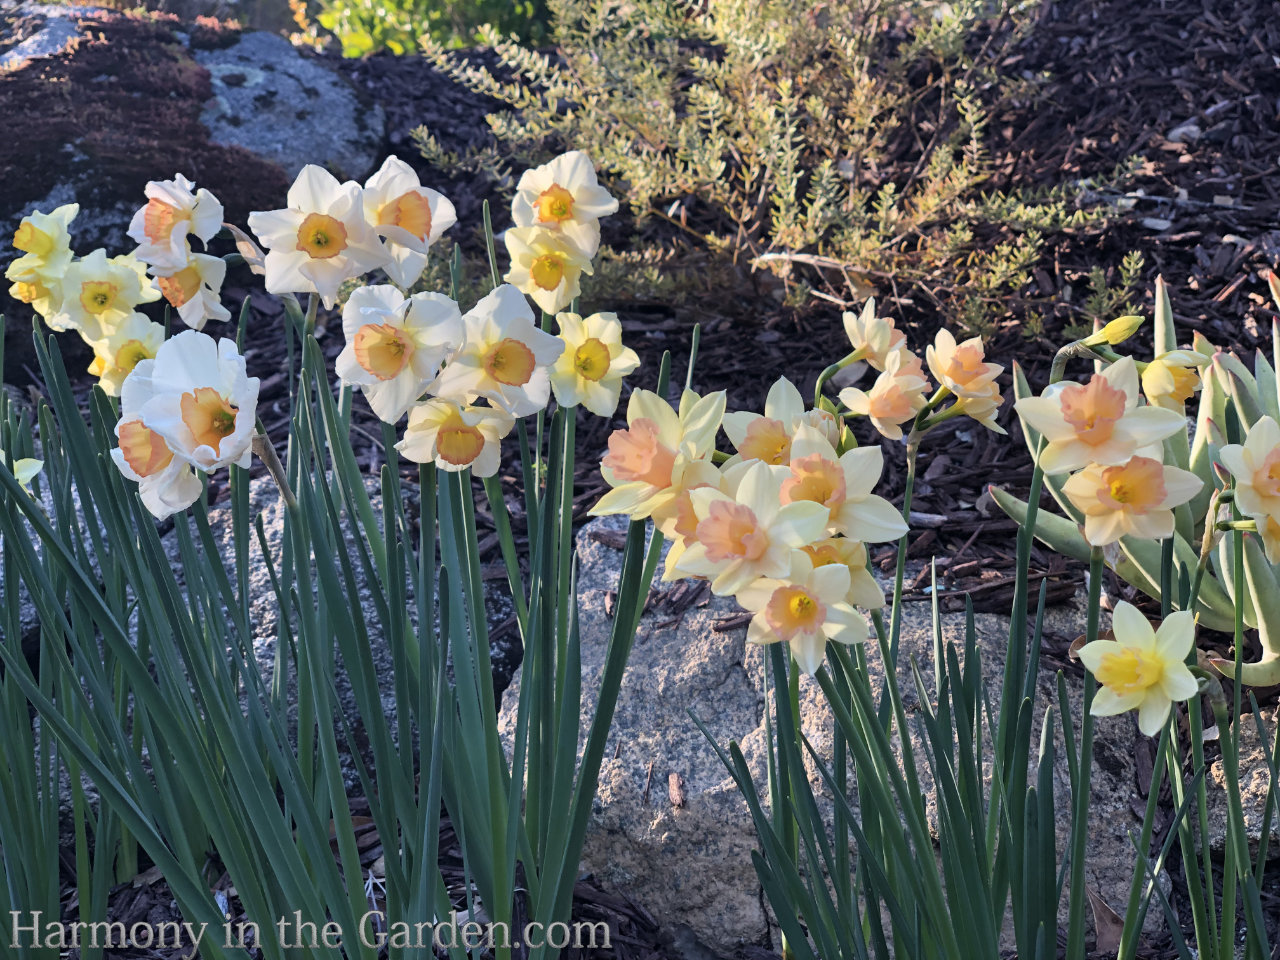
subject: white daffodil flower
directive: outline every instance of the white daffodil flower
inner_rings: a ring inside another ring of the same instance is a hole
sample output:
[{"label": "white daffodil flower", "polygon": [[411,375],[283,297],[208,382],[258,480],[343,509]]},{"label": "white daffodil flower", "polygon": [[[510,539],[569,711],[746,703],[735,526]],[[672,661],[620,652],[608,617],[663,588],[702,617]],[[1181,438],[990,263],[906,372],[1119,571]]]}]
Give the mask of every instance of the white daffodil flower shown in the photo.
[{"label": "white daffodil flower", "polygon": [[420,463],[434,462],[438,468],[447,471],[460,471],[469,467],[475,476],[486,477],[496,473],[500,465],[500,442],[514,426],[514,419],[497,408],[462,405],[448,399],[434,398],[412,406],[404,436],[395,448],[408,459]]},{"label": "white daffodil flower", "polygon": [[188,508],[201,494],[203,485],[190,463],[175,456],[160,435],[135,417],[125,417],[116,426],[117,446],[111,450],[112,459],[125,477],[139,484],[139,493],[145,508],[160,520]]},{"label": "white daffodil flower", "polygon": [[203,188],[193,192],[195,184],[180,173],[173,180],[148,182],[144,191],[149,201],[134,214],[126,234],[140,245],[135,253],[139,260],[152,266],[156,275],[167,275],[187,268],[190,252],[188,236],[193,235],[206,245],[220,230],[224,215],[223,206],[211,192]]},{"label": "white daffodil flower", "polygon": [[412,167],[397,157],[388,156],[379,170],[366,181],[363,191],[364,212],[375,233],[383,239],[389,258],[381,267],[394,283],[406,290],[416,282],[425,267],[430,246],[456,222],[456,212],[452,203],[437,191],[424,187]]},{"label": "white daffodil flower", "polygon": [[58,331],[75,330],[89,343],[104,339],[111,334],[119,323],[134,313],[140,303],[156,301],[161,295],[145,274],[145,265],[130,255],[107,258],[104,249],[97,249],[87,256],[71,263],[64,272],[61,284],[61,299],[58,313],[48,320],[49,326]]},{"label": "white daffodil flower", "polygon": [[317,292],[328,309],[336,303],[341,282],[387,264],[389,255],[366,218],[361,187],[353,181],[342,183],[321,167],[305,165],[288,192],[286,209],[250,212],[247,223],[267,250],[265,261],[265,286],[273,294]]},{"label": "white daffodil flower", "polygon": [[551,372],[551,384],[558,404],[565,407],[581,405],[598,416],[611,417],[616,410],[620,396],[622,379],[640,365],[639,356],[622,344],[622,325],[614,313],[598,313],[584,319],[577,314],[561,313],[556,318],[565,348]]},{"label": "white daffodil flower", "polygon": [[208,320],[226,321],[231,319],[230,311],[221,304],[220,293],[226,270],[226,262],[221,258],[193,252],[184,267],[170,274],[156,277],[155,282],[164,298],[177,312],[181,320],[192,329],[201,330]]},{"label": "white daffodil flower", "polygon": [[359,387],[377,416],[386,423],[397,423],[420,397],[439,372],[441,364],[463,340],[462,318],[457,303],[440,293],[421,293],[406,299],[396,287],[384,284],[363,287],[354,291],[343,308],[343,329],[347,343],[335,362],[335,372],[346,383]]},{"label": "white daffodil flower", "polygon": [[539,329],[526,300],[514,286],[504,284],[482,299],[462,319],[464,338],[460,347],[428,389],[433,394],[467,404],[482,396],[517,418],[527,416],[545,407],[550,397],[550,368],[565,349],[562,340]]},{"label": "white daffodil flower", "polygon": [[616,213],[619,203],[603,188],[598,185],[596,171],[585,152],[574,150],[561,155],[544,165],[524,171],[518,183],[512,207],[513,220],[518,227],[542,227],[557,230],[565,235],[588,259],[596,254],[600,241],[599,218]]}]

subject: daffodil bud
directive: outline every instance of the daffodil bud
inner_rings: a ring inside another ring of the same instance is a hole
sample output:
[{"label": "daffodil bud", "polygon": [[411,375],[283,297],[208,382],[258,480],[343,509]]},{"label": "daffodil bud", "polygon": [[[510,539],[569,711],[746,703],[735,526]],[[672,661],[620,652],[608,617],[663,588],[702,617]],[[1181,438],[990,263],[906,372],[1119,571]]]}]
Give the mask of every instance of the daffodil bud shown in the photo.
[{"label": "daffodil bud", "polygon": [[1134,335],[1144,322],[1144,318],[1138,315],[1128,315],[1113,320],[1106,324],[1103,328],[1081,341],[1085,345],[1093,347],[1105,344],[1116,346],[1122,343]]}]

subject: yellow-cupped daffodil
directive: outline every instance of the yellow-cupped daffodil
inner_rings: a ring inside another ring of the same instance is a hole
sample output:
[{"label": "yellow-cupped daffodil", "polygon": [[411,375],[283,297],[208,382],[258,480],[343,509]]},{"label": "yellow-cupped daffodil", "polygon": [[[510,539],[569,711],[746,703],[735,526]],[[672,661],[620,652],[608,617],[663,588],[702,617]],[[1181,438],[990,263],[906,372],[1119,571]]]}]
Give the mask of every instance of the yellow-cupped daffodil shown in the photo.
[{"label": "yellow-cupped daffodil", "polygon": [[584,251],[566,234],[538,225],[527,227],[512,227],[505,232],[504,239],[511,261],[511,267],[504,279],[532,298],[544,312],[553,315],[567,308],[579,294],[581,275],[593,273],[590,254]]},{"label": "yellow-cupped daffodil", "polygon": [[443,398],[433,398],[414,405],[410,410],[408,423],[403,438],[395,447],[407,459],[421,463],[433,463],[442,470],[454,472],[469,468],[476,477],[492,476],[500,466],[500,442],[514,426],[514,419],[501,409],[462,404]]},{"label": "yellow-cupped daffodil", "polygon": [[559,313],[556,318],[565,348],[550,371],[551,384],[557,403],[565,407],[581,405],[598,416],[611,417],[616,410],[620,396],[622,379],[640,366],[639,355],[622,344],[622,326],[615,313],[598,313],[585,318],[573,313]]}]

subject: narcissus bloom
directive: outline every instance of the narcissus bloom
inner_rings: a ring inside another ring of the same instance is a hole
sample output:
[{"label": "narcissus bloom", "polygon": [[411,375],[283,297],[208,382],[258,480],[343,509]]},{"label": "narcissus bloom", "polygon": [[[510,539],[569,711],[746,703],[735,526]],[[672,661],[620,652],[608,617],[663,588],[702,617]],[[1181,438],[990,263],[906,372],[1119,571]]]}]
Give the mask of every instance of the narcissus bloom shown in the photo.
[{"label": "narcissus bloom", "polygon": [[356,182],[341,183],[325,170],[312,164],[304,167],[288,191],[286,209],[249,213],[248,224],[267,250],[265,262],[266,289],[274,294],[318,292],[328,309],[335,305],[342,282],[387,264],[389,255],[365,217],[362,190]]},{"label": "narcissus bloom", "polygon": [[381,167],[365,184],[363,194],[364,213],[375,233],[383,239],[389,258],[382,268],[394,283],[406,290],[415,283],[425,267],[429,247],[457,221],[454,205],[439,192],[422,186],[417,174],[407,163],[395,156],[388,156]]},{"label": "narcissus bloom", "polygon": [[1198,692],[1198,683],[1184,662],[1193,647],[1195,627],[1191,611],[1176,612],[1167,617],[1156,631],[1132,604],[1120,600],[1114,612],[1112,624],[1115,640],[1099,640],[1084,645],[1079,652],[1079,658],[1100,684],[1090,712],[1097,716],[1110,716],[1137,709],[1139,729],[1147,736],[1157,736],[1168,718],[1173,702],[1188,700]]},{"label": "narcissus bloom", "polygon": [[439,293],[421,293],[407,299],[392,285],[374,285],[356,289],[343,307],[343,327],[347,343],[335,362],[335,371],[344,382],[360,387],[375,414],[386,423],[397,423],[437,375],[442,363],[463,340],[462,316],[455,301]]},{"label": "narcissus bloom", "polygon": [[111,450],[112,459],[125,477],[139,484],[139,493],[145,508],[160,520],[188,508],[200,495],[204,487],[189,462],[174,456],[162,437],[136,417],[124,417],[115,427],[119,445]]},{"label": "narcissus bloom", "polygon": [[725,393],[720,391],[701,397],[687,389],[682,396],[678,413],[657,394],[642,389],[631,394],[627,414],[628,428],[614,432],[608,440],[609,452],[602,460],[601,473],[611,488],[589,512],[593,515],[627,514],[636,520],[658,515],[673,502],[685,488],[687,474],[692,479],[695,475],[688,470],[692,462],[709,459],[725,409]]},{"label": "narcissus bloom", "polygon": [[1262,541],[1268,562],[1275,564],[1280,564],[1280,521],[1269,514],[1255,518],[1259,536]]},{"label": "narcissus bloom", "polygon": [[840,456],[821,432],[805,424],[796,431],[787,468],[777,472],[784,477],[779,491],[782,504],[809,501],[825,506],[830,513],[829,525],[832,531],[858,541],[877,542],[896,540],[908,531],[899,511],[888,501],[872,492],[882,473],[883,455],[879,445],[851,449]]},{"label": "narcissus bloom", "polygon": [[515,287],[505,283],[483,298],[462,319],[464,337],[461,345],[429,388],[432,393],[461,402],[469,402],[483,396],[516,418],[527,416],[545,407],[550,397],[550,367],[564,351],[564,341],[539,329],[526,300]]},{"label": "narcissus bloom", "polygon": [[565,234],[540,226],[509,228],[504,235],[512,267],[504,279],[531,297],[545,313],[555,314],[568,307],[579,294],[581,275],[593,273],[590,256],[582,250]]},{"label": "narcissus bloom", "polygon": [[1104,466],[1123,464],[1146,447],[1156,444],[1177,431],[1186,429],[1186,418],[1177,412],[1152,406],[1138,407],[1138,376],[1135,363],[1131,357],[1124,357],[1099,374],[1094,374],[1087,384],[1070,383],[1053,385],[1041,396],[1022,398],[1015,403],[1015,409],[1024,422],[1040,433],[1046,442],[1040,454],[1040,467],[1047,474],[1059,474],[1079,469],[1092,462]]},{"label": "narcissus bloom", "polygon": [[1202,386],[1200,367],[1207,366],[1209,359],[1192,350],[1174,350],[1162,354],[1146,366],[1141,375],[1142,390],[1149,403],[1167,409],[1182,413],[1186,403]]},{"label": "narcissus bloom", "polygon": [[1203,482],[1196,474],[1163,464],[1158,460],[1136,455],[1123,465],[1104,466],[1093,464],[1067,478],[1063,490],[1069,500],[1085,517],[1084,536],[1091,545],[1104,546],[1127,536],[1155,540],[1172,536],[1174,531],[1173,508],[1189,501],[1203,488]]},{"label": "narcissus bloom", "polygon": [[195,184],[179,173],[172,181],[149,181],[144,191],[149,201],[134,214],[127,232],[128,236],[140,245],[134,253],[140,260],[153,266],[157,275],[166,275],[187,267],[190,251],[188,236],[194,235],[206,245],[221,228],[224,207],[211,192],[203,188],[193,192]]},{"label": "narcissus bloom", "polygon": [[189,327],[200,331],[208,320],[226,321],[230,319],[230,311],[220,302],[220,292],[226,271],[226,262],[221,258],[194,252],[184,266],[168,275],[156,275],[155,283],[165,299],[177,312],[181,320]]},{"label": "narcissus bloom", "polygon": [[163,326],[150,320],[142,314],[136,313],[122,320],[107,337],[91,344],[96,355],[88,370],[90,374],[98,377],[100,386],[110,396],[118,396],[124,381],[142,361],[154,358],[165,338],[165,330]]},{"label": "narcissus bloom", "polygon": [[1280,426],[1269,416],[1263,416],[1250,428],[1244,444],[1230,444],[1220,448],[1219,459],[1235,479],[1235,500],[1241,512],[1256,519],[1268,516],[1280,518]]},{"label": "narcissus bloom", "polygon": [[525,170],[518,183],[512,209],[513,219],[518,227],[538,226],[562,232],[589,259],[597,251],[600,240],[599,218],[616,212],[619,204],[606,190],[598,185],[596,172],[588,156],[581,151],[570,151],[539,167]]},{"label": "narcissus bloom", "polygon": [[251,441],[255,426],[259,379],[247,377],[245,361],[229,338],[218,341],[202,333],[188,330],[162,343],[154,358],[140,361],[121,389],[122,416],[135,417],[159,435],[173,455],[208,473],[233,463],[248,468],[251,458]]},{"label": "narcissus bloom", "polygon": [[159,298],[160,293],[145,275],[145,266],[129,254],[108,259],[103,249],[97,249],[87,256],[71,263],[62,276],[60,310],[47,321],[53,329],[63,331],[75,329],[88,343],[106,338],[119,323],[132,314],[140,303],[151,302]]},{"label": "narcissus bloom", "polygon": [[655,525],[670,543],[664,562],[663,580],[667,582],[683,579],[685,575],[677,570],[676,566],[685,549],[696,541],[696,532],[698,521],[689,496],[690,491],[702,487],[709,487],[729,492],[725,487],[723,473],[709,460],[694,460],[687,463],[682,474],[679,490],[672,499],[652,514]]},{"label": "narcissus bloom", "polygon": [[860,313],[845,312],[842,316],[844,329],[854,351],[876,370],[883,371],[890,354],[905,345],[905,333],[896,329],[892,318],[877,317],[875,299],[870,298]]},{"label": "narcissus bloom", "polygon": [[835,537],[817,541],[800,548],[815,568],[827,565],[842,565],[849,571],[850,583],[845,599],[850,605],[870,610],[881,609],[886,603],[883,589],[867,567],[868,556],[865,545],[858,541],[844,537]]},{"label": "narcissus bloom", "polygon": [[737,593],[760,577],[786,577],[791,567],[791,554],[801,547],[823,537],[828,523],[828,510],[821,505],[806,500],[782,504],[780,496],[781,479],[770,465],[757,462],[747,467],[733,497],[713,488],[701,487],[690,491],[689,496],[697,520],[696,541],[686,549],[676,565],[676,571],[710,579],[712,591],[721,596]]},{"label": "narcissus bloom", "polygon": [[888,355],[885,368],[869,391],[848,387],[840,392],[839,399],[852,413],[868,417],[877,431],[887,438],[895,440],[903,438],[902,424],[913,419],[927,402],[924,393],[928,388],[928,382],[919,374],[904,368],[904,350],[895,350]]},{"label": "narcissus bloom", "polygon": [[804,672],[813,675],[823,664],[827,640],[848,644],[862,641],[868,638],[868,623],[845,601],[849,590],[849,570],[844,565],[830,564],[814,567],[805,552],[792,550],[790,571],[786,578],[761,578],[737,592],[736,599],[741,606],[754,614],[748,629],[747,642],[763,644],[787,641],[797,663]]},{"label": "narcissus bloom", "polygon": [[783,376],[771,386],[766,397],[763,415],[748,411],[735,411],[724,415],[724,432],[737,451],[737,455],[731,462],[755,459],[774,465],[784,466],[790,461],[792,440],[800,426],[807,425],[817,430],[834,445],[839,440],[840,426],[832,414],[822,409],[806,410],[804,399],[796,387]]},{"label": "narcissus bloom", "polygon": [[22,219],[13,239],[13,246],[23,254],[7,266],[5,275],[7,279],[21,283],[41,282],[48,285],[59,280],[72,259],[70,243],[69,225],[79,212],[79,205],[74,203],[60,206],[48,214],[36,212]]},{"label": "narcissus bloom", "polygon": [[999,389],[994,379],[1003,371],[1002,365],[986,362],[982,338],[977,336],[958,344],[951,332],[944,328],[939,330],[934,343],[926,348],[926,357],[929,369],[939,384],[960,398],[995,398],[998,403]]},{"label": "narcissus bloom", "polygon": [[35,478],[43,469],[44,461],[31,458],[20,458],[13,462],[13,476],[22,487],[30,491],[30,485]]},{"label": "narcissus bloom", "polygon": [[440,469],[456,472],[470,467],[475,476],[483,477],[492,476],[500,466],[500,442],[514,426],[514,419],[501,410],[487,407],[465,406],[444,398],[434,398],[412,406],[404,436],[396,447],[407,459],[421,463],[434,462]]},{"label": "narcissus bloom", "polygon": [[622,379],[641,364],[637,353],[622,344],[622,326],[615,313],[598,313],[583,319],[578,314],[560,313],[556,318],[565,348],[551,372],[551,384],[558,404],[565,407],[581,405],[598,416],[611,417],[615,411],[619,401]]},{"label": "narcissus bloom", "polygon": [[35,312],[47,322],[58,313],[58,309],[61,303],[61,280],[30,273],[26,279],[16,279],[9,289],[9,295],[19,301],[30,305]]}]

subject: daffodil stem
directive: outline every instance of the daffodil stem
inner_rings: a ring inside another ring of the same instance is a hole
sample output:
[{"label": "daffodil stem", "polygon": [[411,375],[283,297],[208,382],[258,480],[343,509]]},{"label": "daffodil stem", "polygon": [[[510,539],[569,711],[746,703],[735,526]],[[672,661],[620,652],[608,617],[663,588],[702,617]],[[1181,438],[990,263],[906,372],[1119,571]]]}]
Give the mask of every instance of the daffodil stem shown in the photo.
[{"label": "daffodil stem", "polygon": [[266,432],[259,427],[258,432],[252,438],[252,448],[264,464],[279,488],[286,505],[290,511],[296,510],[298,504],[287,478],[287,474],[274,446]]},{"label": "daffodil stem", "polygon": [[[1091,710],[1097,684],[1091,672],[1085,670],[1081,716],[1080,753],[1077,767],[1078,776],[1073,795],[1073,813],[1071,827],[1068,938],[1066,954],[1068,960],[1085,960],[1085,859],[1088,836],[1088,819],[1091,777],[1093,734],[1093,718]],[[1092,547],[1090,554],[1086,639],[1087,644],[1096,641],[1099,634],[1101,587],[1105,571],[1103,552],[1100,547]]]},{"label": "daffodil stem", "polygon": [[866,352],[864,347],[850,353],[840,360],[824,369],[818,376],[815,387],[814,400],[814,408],[818,407],[823,396],[823,389],[826,383],[842,369],[864,358]]}]

